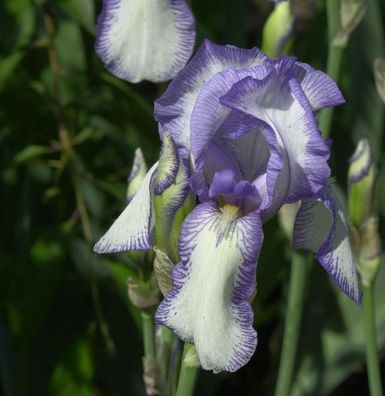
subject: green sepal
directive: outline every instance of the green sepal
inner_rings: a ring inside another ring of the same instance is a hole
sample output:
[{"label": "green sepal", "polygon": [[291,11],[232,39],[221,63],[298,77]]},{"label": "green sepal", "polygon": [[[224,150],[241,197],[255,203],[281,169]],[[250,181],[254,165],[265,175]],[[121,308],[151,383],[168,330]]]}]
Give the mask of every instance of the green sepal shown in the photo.
[{"label": "green sepal", "polygon": [[195,205],[195,198],[189,186],[189,170],[186,163],[180,158],[175,144],[170,134],[165,133],[163,137],[163,144],[162,151],[159,162],[157,177],[155,183],[154,205],[155,213],[155,227],[154,238],[156,247],[164,252],[175,263],[179,262],[178,245],[179,233],[185,218],[193,209]]}]

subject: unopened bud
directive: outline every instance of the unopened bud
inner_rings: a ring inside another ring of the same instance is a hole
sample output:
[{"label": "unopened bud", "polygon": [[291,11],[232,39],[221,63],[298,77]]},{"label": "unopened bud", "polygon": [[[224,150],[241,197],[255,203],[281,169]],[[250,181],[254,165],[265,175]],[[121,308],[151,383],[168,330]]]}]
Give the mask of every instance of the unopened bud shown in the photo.
[{"label": "unopened bud", "polygon": [[293,30],[293,23],[294,19],[290,8],[290,4],[287,0],[282,2],[276,2],[277,4],[265,23],[263,30],[262,43],[262,49],[269,57],[276,57],[284,53]]},{"label": "unopened bud", "polygon": [[385,59],[383,58],[379,58],[374,61],[373,69],[377,91],[379,95],[384,103],[385,105]]},{"label": "unopened bud", "polygon": [[380,254],[381,250],[380,245],[380,239],[378,231],[378,219],[375,217],[371,217],[366,223],[361,226],[359,230],[360,238],[360,242],[358,256],[358,267],[362,281],[365,286],[371,286],[376,276],[380,262]]},{"label": "unopened bud", "polygon": [[138,190],[147,172],[147,166],[142,152],[140,148],[136,148],[134,159],[130,174],[127,181],[128,182],[127,195],[127,201],[130,202]]},{"label": "unopened bud", "polygon": [[180,156],[176,145],[172,137],[169,133],[164,133],[163,138],[162,150],[159,161],[157,176],[155,183],[154,193],[155,221],[155,242],[158,247],[169,256],[172,261],[176,262],[179,260],[178,249],[178,242],[180,229],[185,218],[193,209],[195,202],[189,186],[189,170],[188,166]]},{"label": "unopened bud", "polygon": [[191,344],[186,344],[185,348],[185,352],[183,357],[183,361],[186,367],[193,368],[198,368],[200,367],[200,363],[195,346]]},{"label": "unopened bud", "polygon": [[139,281],[133,278],[128,278],[127,282],[128,288],[128,295],[129,299],[133,305],[139,308],[144,309],[149,309],[156,306],[159,302],[158,291],[157,289],[152,287],[151,289],[146,287]]},{"label": "unopened bud", "polygon": [[341,29],[334,41],[337,44],[341,46],[346,46],[351,34],[361,21],[365,15],[366,9],[366,0],[341,0],[340,7]]},{"label": "unopened bud", "polygon": [[349,159],[350,165],[348,175],[348,182],[349,190],[348,194],[350,218],[354,226],[358,227],[369,219],[372,211],[372,207],[373,193],[375,181],[375,168],[372,162],[371,150],[367,139],[362,139],[359,142],[353,156]]},{"label": "unopened bud", "polygon": [[291,240],[293,233],[294,224],[295,220],[300,204],[299,202],[295,202],[297,203],[287,204],[283,205],[279,211],[278,215],[279,223],[286,237],[290,240]]}]

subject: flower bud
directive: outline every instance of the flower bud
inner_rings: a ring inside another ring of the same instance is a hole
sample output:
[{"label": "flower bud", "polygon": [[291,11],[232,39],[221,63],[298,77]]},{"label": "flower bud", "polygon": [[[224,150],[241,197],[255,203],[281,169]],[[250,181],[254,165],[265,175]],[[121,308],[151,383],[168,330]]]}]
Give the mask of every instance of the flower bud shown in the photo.
[{"label": "flower bud", "polygon": [[186,367],[193,368],[198,368],[200,367],[200,363],[195,346],[191,344],[186,344],[185,351],[183,357],[183,361]]},{"label": "flower bud", "polygon": [[383,58],[379,58],[374,61],[373,70],[374,68],[374,74],[377,91],[379,95],[384,103],[385,105],[385,59]]},{"label": "flower bud", "polygon": [[279,214],[279,223],[285,235],[288,239],[292,238],[295,219],[299,208],[299,202],[295,202],[297,203],[287,204],[283,205],[279,211],[278,216]]},{"label": "flower bud", "polygon": [[335,43],[342,46],[346,46],[351,34],[361,21],[365,15],[366,9],[366,0],[341,0],[340,7],[341,27],[340,31],[335,39]]},{"label": "flower bud", "polygon": [[372,163],[372,158],[369,143],[366,138],[359,141],[359,142],[353,156],[349,159],[350,165],[348,175],[348,183],[349,189],[348,196],[350,217],[353,224],[358,227],[366,222],[370,217],[372,210],[373,193],[375,180],[375,167]]},{"label": "flower bud", "polygon": [[378,231],[378,218],[372,217],[361,226],[359,232],[360,236],[360,240],[358,258],[358,269],[361,275],[362,283],[366,286],[371,286],[376,276],[379,267],[380,259],[380,239]]},{"label": "flower bud", "polygon": [[180,229],[184,220],[188,213],[190,213],[194,206],[194,199],[189,186],[189,170],[188,166],[180,156],[178,150],[172,137],[168,132],[163,135],[163,142],[154,189],[155,225],[155,243],[157,247],[167,254],[173,262],[179,261],[178,248],[178,241]]},{"label": "flower bud", "polygon": [[268,56],[276,57],[286,52],[285,50],[288,46],[290,37],[293,29],[293,16],[291,12],[289,1],[284,1],[276,4],[274,9],[268,18],[263,28],[262,49]]},{"label": "flower bud", "polygon": [[158,290],[156,286],[149,288],[145,287],[139,280],[129,277],[127,280],[128,290],[128,295],[129,299],[133,305],[139,308],[144,309],[150,309],[158,305],[159,301]]},{"label": "flower bud", "polygon": [[147,166],[142,152],[140,148],[136,148],[134,159],[130,174],[127,181],[128,182],[127,195],[127,202],[130,202],[136,193],[140,186],[147,172]]}]

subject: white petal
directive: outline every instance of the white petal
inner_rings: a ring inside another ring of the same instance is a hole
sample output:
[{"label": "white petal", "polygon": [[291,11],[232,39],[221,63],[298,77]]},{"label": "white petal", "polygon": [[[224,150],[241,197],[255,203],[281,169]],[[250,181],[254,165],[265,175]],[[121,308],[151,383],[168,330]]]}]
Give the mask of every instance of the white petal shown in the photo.
[{"label": "white petal", "polygon": [[303,201],[296,217],[294,228],[293,243],[294,247],[307,249],[314,252],[319,262],[343,291],[357,303],[361,303],[361,294],[355,257],[352,248],[345,216],[338,202],[334,197],[330,189],[326,187],[319,192],[320,196],[319,200],[313,199]]},{"label": "white petal", "polygon": [[152,234],[154,223],[152,196],[153,192],[153,176],[159,163],[155,163],[146,175],[139,189],[132,200],[103,237],[101,237],[94,247],[94,251],[98,253],[114,253],[124,251],[150,249],[152,248]]},{"label": "white petal", "polygon": [[255,212],[241,218],[236,207],[228,206],[218,209],[215,203],[207,202],[198,206],[185,221],[180,238],[180,247],[181,262],[175,267],[173,274],[173,288],[161,304],[156,315],[157,322],[171,327],[182,340],[194,343],[203,368],[214,372],[227,371],[234,372],[248,362],[254,352],[257,342],[256,333],[253,328],[253,312],[248,302],[255,289],[255,277],[256,263],[263,237],[261,221]]},{"label": "white petal", "polygon": [[104,6],[98,21],[97,30],[96,51],[109,70],[117,76],[132,82],[138,82],[142,80],[147,80],[156,82],[168,80],[175,76],[188,60],[191,55],[195,39],[195,28],[193,16],[184,0],[104,0]]}]

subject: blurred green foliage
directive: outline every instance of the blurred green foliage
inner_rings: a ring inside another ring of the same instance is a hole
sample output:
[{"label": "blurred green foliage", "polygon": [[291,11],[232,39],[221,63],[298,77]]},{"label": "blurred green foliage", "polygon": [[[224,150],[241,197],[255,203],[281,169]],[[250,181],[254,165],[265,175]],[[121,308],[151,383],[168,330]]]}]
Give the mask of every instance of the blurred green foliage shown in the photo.
[{"label": "blurred green foliage", "polygon": [[[127,301],[127,276],[137,277],[140,272],[138,264],[144,258],[140,254],[99,257],[92,252],[92,244],[107,228],[125,205],[126,180],[136,147],[140,146],[149,164],[155,163],[159,150],[157,127],[152,115],[153,102],[167,86],[144,83],[133,85],[117,79],[105,70],[93,52],[95,18],[102,4],[93,0],[1,0],[0,5],[0,158],[1,196],[0,296],[0,394],[8,396],[32,396],[143,395],[141,326],[139,312]],[[319,266],[314,263],[310,276],[293,395],[366,394],[367,384],[364,363],[363,312],[333,287]],[[384,107],[375,90],[372,72],[373,59],[384,55],[384,3],[371,0],[364,20],[351,38],[345,58],[340,84],[347,100],[346,105],[337,109],[332,130],[334,154],[330,165],[343,194],[345,190],[347,161],[360,137],[368,136],[379,168],[379,207],[381,211],[380,225],[383,237],[385,209]],[[258,293],[254,302],[255,324],[259,334],[259,345],[251,363],[234,375],[201,373],[197,395],[271,395],[274,384],[278,360],[288,278],[288,244],[275,219],[265,226],[266,237],[258,267]],[[246,46],[260,45],[261,29],[273,4],[262,0],[192,0],[192,8],[197,18],[198,43],[206,36],[217,42]],[[298,19],[294,43],[294,54],[315,67],[324,69],[327,50],[324,2],[295,1]],[[384,353],[385,337],[385,269],[383,260],[377,284],[377,311],[379,343]]]}]

